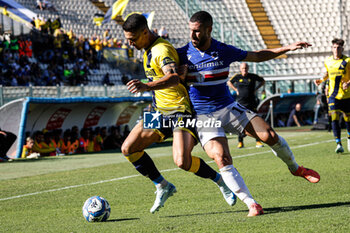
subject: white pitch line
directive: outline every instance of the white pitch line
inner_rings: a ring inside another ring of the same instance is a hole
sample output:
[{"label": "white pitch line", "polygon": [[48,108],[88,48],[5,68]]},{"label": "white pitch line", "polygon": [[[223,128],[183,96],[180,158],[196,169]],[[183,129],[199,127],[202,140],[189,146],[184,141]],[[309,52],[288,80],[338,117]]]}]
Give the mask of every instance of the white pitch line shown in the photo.
[{"label": "white pitch line", "polygon": [[[99,184],[110,182],[127,179],[137,177],[142,175],[138,174],[135,174],[137,175],[133,175],[121,177],[105,180],[89,183],[76,185],[68,186],[60,188],[41,191],[30,193],[19,195],[4,198],[0,198],[0,201],[3,201],[15,199],[24,197],[38,195],[40,194],[53,192],[70,189]],[[316,145],[322,143],[332,142],[335,140],[328,140],[326,141],[318,142],[307,144],[291,147],[291,149],[295,149],[300,148]],[[232,157],[234,158],[232,159],[241,158],[268,153],[272,153],[270,152],[272,151],[268,150],[266,151],[260,152],[242,155]],[[162,173],[171,171],[180,170],[180,168],[172,168],[174,169],[169,169],[161,170],[160,172]],[[209,161],[206,163],[212,163],[215,161]]]}]

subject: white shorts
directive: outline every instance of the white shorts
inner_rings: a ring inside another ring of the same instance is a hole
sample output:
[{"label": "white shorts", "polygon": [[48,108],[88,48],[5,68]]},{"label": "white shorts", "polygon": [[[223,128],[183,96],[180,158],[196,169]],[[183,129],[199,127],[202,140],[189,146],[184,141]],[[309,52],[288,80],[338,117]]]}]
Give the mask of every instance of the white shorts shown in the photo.
[{"label": "white shorts", "polygon": [[[213,124],[205,124],[201,127],[197,124],[198,137],[203,147],[210,140],[217,137],[226,137],[225,131],[228,132],[237,134],[242,133],[246,126],[257,114],[249,110],[236,102],[235,102],[215,112],[209,114],[197,115],[196,118],[197,122],[199,121],[204,122],[210,120]],[[221,127],[216,127],[218,124],[213,123],[221,122]]]}]

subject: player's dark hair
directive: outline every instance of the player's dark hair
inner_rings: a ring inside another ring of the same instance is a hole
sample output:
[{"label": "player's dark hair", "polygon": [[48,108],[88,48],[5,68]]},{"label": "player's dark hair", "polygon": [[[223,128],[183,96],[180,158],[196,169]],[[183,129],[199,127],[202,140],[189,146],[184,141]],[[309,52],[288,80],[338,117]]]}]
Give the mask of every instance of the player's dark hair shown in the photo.
[{"label": "player's dark hair", "polygon": [[147,20],[143,15],[134,13],[136,14],[134,14],[130,15],[124,23],[123,26],[122,25],[124,31],[135,33],[140,31],[146,28],[148,28],[147,21]]},{"label": "player's dark hair", "polygon": [[192,15],[191,19],[190,17],[190,22],[195,23],[193,22],[197,22],[205,26],[206,27],[212,26],[213,25],[213,21],[212,17],[208,12],[204,11],[199,11]]},{"label": "player's dark hair", "polygon": [[342,39],[336,38],[332,40],[332,44],[336,44],[342,46],[344,46],[344,40]]}]

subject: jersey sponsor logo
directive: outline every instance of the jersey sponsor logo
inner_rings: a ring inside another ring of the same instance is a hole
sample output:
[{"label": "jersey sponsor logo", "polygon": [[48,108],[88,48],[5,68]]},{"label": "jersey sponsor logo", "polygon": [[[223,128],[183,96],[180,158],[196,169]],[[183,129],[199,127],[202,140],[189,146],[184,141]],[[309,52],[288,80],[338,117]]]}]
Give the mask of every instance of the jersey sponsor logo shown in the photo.
[{"label": "jersey sponsor logo", "polygon": [[212,62],[204,63],[189,65],[189,69],[191,70],[198,69],[208,68],[222,66],[224,65],[224,61],[216,61]]},{"label": "jersey sponsor logo", "polygon": [[149,70],[145,70],[145,73],[147,77],[152,77],[156,76],[156,73],[154,69],[147,69]]}]

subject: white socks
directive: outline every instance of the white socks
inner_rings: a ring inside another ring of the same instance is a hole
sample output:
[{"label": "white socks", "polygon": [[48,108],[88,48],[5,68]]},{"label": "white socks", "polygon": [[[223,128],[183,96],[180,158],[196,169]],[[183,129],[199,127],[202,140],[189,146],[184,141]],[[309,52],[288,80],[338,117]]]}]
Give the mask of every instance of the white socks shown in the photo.
[{"label": "white socks", "polygon": [[293,154],[288,144],[283,137],[279,136],[279,141],[275,145],[271,146],[272,152],[284,162],[288,167],[290,171],[294,172],[298,169],[299,165],[296,162]]},{"label": "white socks", "polygon": [[231,191],[233,191],[237,197],[245,203],[248,207],[249,208],[251,204],[256,203],[249,191],[249,190],[239,172],[232,166],[234,165],[228,165],[220,169],[220,173],[222,178]]},{"label": "white socks", "polygon": [[157,189],[161,189],[165,187],[168,183],[169,182],[165,179],[164,178],[161,182],[155,185]]}]

